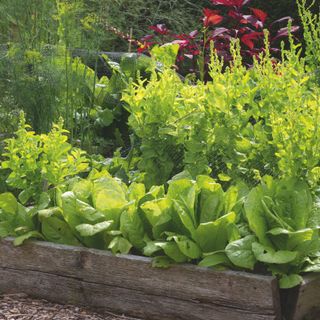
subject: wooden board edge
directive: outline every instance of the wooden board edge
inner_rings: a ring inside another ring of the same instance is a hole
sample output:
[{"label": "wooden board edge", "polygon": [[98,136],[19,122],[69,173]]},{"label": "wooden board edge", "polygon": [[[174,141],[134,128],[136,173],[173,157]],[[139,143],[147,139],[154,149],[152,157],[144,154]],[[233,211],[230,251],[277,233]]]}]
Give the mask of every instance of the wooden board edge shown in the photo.
[{"label": "wooden board edge", "polygon": [[[106,251],[97,249],[59,244],[44,241],[32,240],[27,240],[26,244],[33,246],[37,246],[50,249],[50,248],[54,248],[69,251],[84,252],[84,256],[87,253],[99,256],[104,256],[115,257],[115,256],[124,260],[133,261],[143,263],[147,265],[151,265],[152,259],[148,257],[141,256],[129,254],[119,254],[113,255],[110,251]],[[277,279],[273,276],[269,275],[262,275],[244,271],[224,270],[226,271],[216,271],[220,274],[225,274],[226,276],[233,275],[241,275],[241,277],[248,279],[254,279],[274,282]],[[211,269],[206,267],[202,267],[192,264],[178,264],[170,267],[173,268],[178,268],[182,270],[208,272],[216,272]],[[10,237],[5,237],[7,238],[0,239],[0,246],[2,242],[7,242],[13,245],[14,238]]]},{"label": "wooden board edge", "polygon": [[[66,275],[62,264],[58,263],[59,270],[52,268],[52,264],[64,253],[75,263],[77,268],[80,261],[78,273],[68,274],[76,278],[80,278],[84,280],[91,278],[91,268],[96,267],[95,258],[101,262],[108,264],[111,260],[113,269],[123,264],[129,267],[135,262],[137,271],[141,265],[143,271],[147,271],[147,275],[150,279],[144,284],[150,285],[151,278],[161,271],[160,277],[161,281],[160,288],[163,282],[166,288],[165,281],[169,271],[170,280],[174,274],[185,274],[185,278],[189,275],[193,280],[197,279],[205,285],[210,280],[213,285],[217,279],[221,285],[226,284],[223,290],[229,290],[229,293],[226,291],[219,292],[219,286],[212,287],[212,292],[209,286],[203,288],[199,282],[200,296],[194,294],[191,296],[189,292],[184,292],[184,297],[190,301],[196,300],[200,303],[209,303],[214,299],[216,303],[225,304],[233,303],[232,307],[238,307],[244,305],[250,310],[255,307],[257,309],[264,310],[266,314],[275,313],[279,318],[281,313],[278,283],[275,277],[254,274],[241,271],[213,271],[212,269],[199,267],[195,265],[177,265],[167,270],[151,269],[151,259],[145,257],[129,255],[118,255],[116,258],[111,252],[94,249],[57,244],[40,241],[28,241],[25,245],[26,251],[23,246],[17,248],[13,246],[13,238],[7,238],[2,240],[5,245],[5,250],[2,252],[4,257],[2,261],[0,256],[0,266],[23,270],[44,271],[58,275]],[[21,263],[18,257],[13,264],[9,257],[13,254],[16,256],[20,254],[23,258],[24,253],[30,265]],[[42,252],[44,259],[42,261],[47,265],[47,269],[41,268],[41,258],[40,263],[33,258],[36,254]],[[169,285],[167,292],[173,298],[184,298],[176,294],[177,290],[171,290]],[[252,295],[259,292],[259,295],[255,295],[256,301],[250,303],[250,298],[245,298],[251,288]],[[231,294],[232,296],[232,285],[236,285],[237,291],[239,298],[232,299]],[[94,280],[95,281],[111,285],[111,283],[103,278],[99,277]],[[46,256],[51,247],[53,260],[48,262]],[[123,286],[128,284],[133,288],[131,280],[125,279]],[[150,294],[156,293],[154,289],[147,287],[144,291],[150,290]],[[161,295],[165,294],[164,290],[159,289],[157,293]],[[211,294],[215,299],[208,298],[207,292]],[[117,285],[118,279],[114,278],[113,284]],[[266,299],[262,299],[262,292],[264,292]],[[197,277],[193,278],[193,273],[197,273]],[[253,285],[245,288],[247,283]],[[89,265],[85,264],[89,257]],[[183,281],[179,289],[183,289]],[[248,299],[248,304],[244,303]],[[104,269],[105,264],[101,265]],[[138,286],[141,286],[139,281]]]},{"label": "wooden board edge", "polygon": [[277,314],[267,314],[252,312],[247,310],[230,308],[218,305],[187,301],[164,296],[151,296],[135,290],[119,287],[115,287],[94,283],[86,282],[79,279],[64,277],[37,271],[23,271],[19,270],[2,268],[0,266],[0,274],[4,275],[0,279],[0,293],[4,293],[4,290],[11,293],[21,292],[37,298],[40,298],[59,303],[65,303],[93,308],[100,311],[110,311],[150,320],[188,320],[192,318],[194,320],[222,320],[226,319],[231,320],[280,320]]}]

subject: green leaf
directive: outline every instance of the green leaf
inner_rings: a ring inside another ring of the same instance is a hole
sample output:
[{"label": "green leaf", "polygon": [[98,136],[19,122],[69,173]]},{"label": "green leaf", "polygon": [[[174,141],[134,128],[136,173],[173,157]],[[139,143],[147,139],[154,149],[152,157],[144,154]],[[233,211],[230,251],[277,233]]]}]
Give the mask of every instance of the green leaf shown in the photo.
[{"label": "green leaf", "polygon": [[155,241],[148,241],[146,245],[143,249],[143,254],[146,256],[151,256],[155,253],[161,250],[161,248],[156,244],[159,242]]},{"label": "green leaf", "polygon": [[201,257],[202,253],[198,245],[187,237],[185,236],[174,236],[173,238],[174,240],[177,244],[181,252],[186,256],[192,259],[197,259]]},{"label": "green leaf", "polygon": [[161,199],[157,199],[150,201],[145,202],[141,206],[141,208],[150,224],[154,227],[154,226],[162,224],[162,220],[164,222],[168,221],[168,219],[171,219],[171,209],[172,203],[170,199],[166,198],[159,198]]},{"label": "green leaf", "polygon": [[38,211],[38,215],[41,222],[44,219],[48,218],[54,215],[61,216],[62,216],[62,209],[59,207],[51,207],[51,208],[40,210]]},{"label": "green leaf", "polygon": [[253,253],[252,248],[252,244],[257,240],[255,236],[250,235],[240,239],[232,242],[228,244],[225,250],[226,253],[231,262],[236,266],[248,269],[253,270],[255,264],[257,260],[256,259]]},{"label": "green leaf", "polygon": [[262,197],[262,191],[260,186],[255,188],[250,191],[244,204],[245,214],[249,224],[250,229],[253,231],[261,243],[265,245],[270,246],[271,244],[269,240],[266,235],[267,235],[268,227],[266,217],[261,203]]},{"label": "green leaf", "polygon": [[127,77],[135,77],[135,76],[137,69],[137,56],[131,53],[127,53],[122,56],[120,64],[121,70],[125,73]]},{"label": "green leaf", "polygon": [[150,224],[151,224],[152,228],[153,238],[157,239],[161,238],[161,234],[168,228],[170,223],[172,219],[172,203],[170,199],[166,198],[157,199],[143,203],[141,206],[141,210],[143,211],[144,215]]},{"label": "green leaf", "polygon": [[221,252],[216,252],[205,257],[204,259],[200,261],[198,265],[202,267],[213,267],[226,264],[229,264],[229,261],[225,253]]},{"label": "green leaf", "polygon": [[194,181],[186,179],[181,179],[177,180],[169,181],[169,186],[167,196],[170,199],[174,200],[174,202],[179,204],[179,207],[183,208],[185,212],[189,215],[192,220],[193,225],[196,225],[198,219],[196,216],[195,208],[198,194],[199,192],[197,185]]},{"label": "green leaf", "polygon": [[13,235],[13,229],[11,221],[0,221],[0,238],[2,238]]},{"label": "green leaf", "polygon": [[126,196],[126,186],[119,180],[111,178],[100,178],[94,182],[92,197],[94,207],[105,215],[106,220],[114,220],[114,228],[118,228],[120,220],[120,216],[125,207],[128,203]]},{"label": "green leaf", "polygon": [[134,182],[132,183],[131,183],[128,189],[128,196],[130,201],[138,201],[145,196],[146,192],[145,185],[141,183],[138,183]]},{"label": "green leaf", "polygon": [[159,268],[164,268],[164,269],[168,268],[172,265],[172,261],[169,257],[165,256],[157,256],[159,257],[154,257],[152,260],[152,267]]},{"label": "green leaf", "polygon": [[124,254],[128,254],[130,251],[132,247],[131,243],[126,239],[120,236],[116,236],[111,242],[108,247],[112,252],[114,254],[119,253]]},{"label": "green leaf", "polygon": [[313,207],[313,201],[311,193],[307,183],[294,178],[282,180],[277,184],[276,194],[277,202],[278,207],[281,208],[281,217],[282,215],[284,220],[290,214],[290,220],[288,223],[292,224],[293,229],[297,230],[306,228],[309,219],[312,213]]},{"label": "green leaf", "polygon": [[110,126],[114,120],[114,116],[112,110],[106,108],[106,109],[102,110],[104,111],[99,112],[99,116],[98,121],[99,119],[99,124],[106,127]]},{"label": "green leaf", "polygon": [[[185,170],[173,176],[170,181],[181,180],[183,179],[192,180],[192,176],[189,171]],[[167,130],[161,129],[161,133],[162,132]],[[170,130],[170,128],[166,128],[169,130]],[[167,132],[166,132],[167,134],[169,133]]]},{"label": "green leaf", "polygon": [[[279,243],[287,250],[291,250],[291,251],[295,250],[305,254],[305,255],[309,254],[309,251],[310,250],[314,251],[316,249],[319,251],[320,247],[317,245],[319,240],[319,231],[307,228],[296,231],[291,231],[281,228],[275,228],[267,232],[271,234],[274,242],[278,244]],[[315,249],[314,246],[317,246]]]},{"label": "green leaf", "polygon": [[151,56],[156,60],[154,61],[160,62],[166,67],[170,67],[175,64],[176,59],[179,49],[179,45],[177,44],[165,44],[167,45],[159,46],[154,46],[151,51]]},{"label": "green leaf", "polygon": [[18,204],[18,209],[17,213],[14,217],[14,222],[17,227],[25,227],[30,230],[34,230],[35,228],[35,226],[33,220],[33,210],[28,208],[26,208],[19,203]]},{"label": "green leaf", "polygon": [[[194,238],[195,228],[192,218],[190,216],[185,210],[183,206],[181,206],[179,202],[175,200],[173,200],[173,205],[175,213],[177,213],[177,216],[180,222],[185,229],[187,233],[189,233],[192,238]],[[177,223],[178,225],[180,224],[178,223]]]},{"label": "green leaf", "polygon": [[111,219],[107,219],[104,213],[98,211],[94,208],[88,204],[77,199],[73,192],[66,192],[61,196],[63,213],[64,219],[74,231],[76,226],[85,223],[96,223],[101,222],[107,220],[113,220]]},{"label": "green leaf", "polygon": [[231,177],[226,174],[222,173],[218,174],[218,176],[219,180],[223,182],[227,182],[231,180]]},{"label": "green leaf", "polygon": [[295,287],[303,282],[303,278],[300,275],[296,274],[291,274],[289,275],[282,275],[279,280],[279,287],[282,289],[289,289]]},{"label": "green leaf", "polygon": [[131,205],[131,206],[121,214],[120,223],[120,230],[125,238],[127,238],[134,247],[138,249],[142,249],[145,245],[144,237],[145,233],[142,221],[135,206],[136,205]]},{"label": "green leaf", "polygon": [[19,246],[25,242],[27,240],[31,238],[41,239],[45,239],[43,237],[43,235],[36,231],[30,231],[22,235],[15,238],[14,241],[14,246]]},{"label": "green leaf", "polygon": [[182,263],[187,261],[189,259],[180,251],[179,247],[176,242],[171,242],[156,242],[155,245],[161,248],[167,256],[173,260],[178,263]]},{"label": "green leaf", "polygon": [[72,191],[79,200],[86,202],[91,196],[93,185],[91,181],[89,180],[84,180],[84,179],[75,183],[72,187]]},{"label": "green leaf", "polygon": [[255,256],[258,261],[266,263],[275,264],[286,264],[291,262],[297,258],[298,252],[292,251],[283,251],[285,250],[276,251],[270,247],[267,247],[259,243],[256,242],[252,244],[252,249]]},{"label": "green leaf", "polygon": [[61,244],[73,245],[77,246],[81,245],[77,238],[74,235],[68,224],[64,221],[55,216],[51,216],[43,220],[42,223],[41,231],[45,239],[48,241]]},{"label": "green leaf", "polygon": [[113,222],[114,221],[103,221],[105,222],[101,222],[94,225],[86,224],[81,224],[77,226],[76,225],[76,229],[80,234],[80,235],[84,237],[88,237],[93,236],[101,232],[109,229]]},{"label": "green leaf", "polygon": [[2,193],[4,194],[0,194],[0,208],[4,211],[9,213],[14,214],[17,212],[18,208],[18,203],[16,199],[13,194],[9,193]]},{"label": "green leaf", "polygon": [[221,214],[224,207],[224,193],[220,184],[216,183],[211,177],[205,176],[197,176],[197,183],[200,189],[200,199],[199,203],[200,209],[200,223],[210,222],[215,220],[219,218]]},{"label": "green leaf", "polygon": [[25,205],[29,200],[32,196],[33,194],[33,190],[29,188],[30,189],[25,189],[20,192],[18,196],[18,198],[21,204]]},{"label": "green leaf", "polygon": [[307,264],[303,269],[302,271],[305,272],[320,272],[320,257],[319,257],[312,260],[309,258],[305,259],[307,260]]},{"label": "green leaf", "polygon": [[165,196],[165,190],[163,185],[159,186],[152,186],[148,193],[144,194],[146,195],[140,199],[139,204],[140,205],[148,201],[151,201],[157,199],[164,198]]},{"label": "green leaf", "polygon": [[44,209],[48,207],[51,201],[49,194],[45,192],[44,192],[40,194],[39,200],[37,206],[38,209],[40,210]]},{"label": "green leaf", "polygon": [[106,220],[105,214],[96,210],[96,209],[84,202],[77,199],[75,203],[75,211],[72,215],[77,215],[81,222],[87,221],[92,222],[99,222],[102,220]]},{"label": "green leaf", "polygon": [[238,188],[235,186],[231,186],[227,191],[225,194],[225,204],[224,202],[225,208],[225,212],[228,213],[232,211],[234,207],[237,202],[238,196]]},{"label": "green leaf", "polygon": [[229,241],[235,240],[230,237],[230,227],[234,224],[236,217],[235,213],[232,212],[227,214],[212,222],[202,223],[199,226],[195,231],[194,238],[197,243],[200,247],[203,252],[212,252],[220,250],[224,250]]}]

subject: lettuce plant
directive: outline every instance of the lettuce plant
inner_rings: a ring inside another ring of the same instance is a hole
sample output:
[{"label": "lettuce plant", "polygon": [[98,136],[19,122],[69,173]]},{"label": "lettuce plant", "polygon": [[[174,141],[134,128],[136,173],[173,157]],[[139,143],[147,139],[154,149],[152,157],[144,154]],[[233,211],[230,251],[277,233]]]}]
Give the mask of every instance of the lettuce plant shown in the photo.
[{"label": "lettuce plant", "polygon": [[304,181],[296,179],[273,179],[269,176],[265,176],[260,184],[250,190],[243,182],[229,187],[225,192],[220,184],[209,176],[201,175],[194,181],[187,172],[182,172],[169,181],[167,191],[164,186],[153,186],[148,192],[142,183],[133,183],[128,186],[118,179],[113,177],[105,170],[99,171],[93,170],[87,179],[71,179],[57,194],[56,207],[50,207],[47,203],[30,208],[22,207],[11,193],[0,194],[0,237],[15,236],[15,244],[18,245],[30,238],[37,238],[57,243],[89,247],[106,250],[110,250],[114,253],[134,253],[152,257],[154,267],[168,267],[172,264],[190,262],[203,267],[211,267],[219,270],[227,268],[271,273],[279,278],[281,288],[294,287],[302,281],[301,274],[305,272],[319,272],[320,268],[319,256],[320,248],[319,230],[320,226],[320,211],[315,198]]},{"label": "lettuce plant", "polygon": [[276,181],[269,177],[265,177],[260,185],[250,191],[244,205],[245,215],[250,228],[256,236],[256,240],[252,244],[252,250],[257,261],[266,265],[273,274],[281,276],[280,285],[282,288],[294,286],[302,281],[300,273],[304,271],[319,271],[320,267],[318,258],[320,243],[319,235],[320,217],[320,213],[319,208],[315,205],[308,185],[304,182],[294,178]]}]

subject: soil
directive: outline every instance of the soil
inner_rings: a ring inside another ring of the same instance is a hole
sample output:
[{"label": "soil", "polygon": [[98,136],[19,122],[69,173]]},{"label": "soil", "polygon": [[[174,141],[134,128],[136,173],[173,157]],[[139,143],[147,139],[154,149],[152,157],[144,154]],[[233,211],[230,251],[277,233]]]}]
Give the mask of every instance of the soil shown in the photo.
[{"label": "soil", "polygon": [[97,313],[92,310],[87,309],[75,306],[57,304],[44,300],[33,299],[23,294],[12,294],[10,295],[0,295],[0,320],[140,320],[133,318],[127,317],[123,315],[118,315],[111,313]]}]

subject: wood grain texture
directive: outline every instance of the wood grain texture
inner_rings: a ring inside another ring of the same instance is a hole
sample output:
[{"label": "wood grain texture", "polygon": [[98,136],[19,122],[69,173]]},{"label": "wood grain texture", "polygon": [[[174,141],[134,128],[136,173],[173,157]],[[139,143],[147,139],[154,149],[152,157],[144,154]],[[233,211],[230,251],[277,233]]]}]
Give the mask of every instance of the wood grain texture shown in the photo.
[{"label": "wood grain texture", "polygon": [[283,301],[283,312],[286,320],[320,320],[320,274],[311,274],[304,277],[304,282],[300,286],[295,288],[291,290],[287,290],[282,293],[284,296],[282,297]]},{"label": "wood grain texture", "polygon": [[260,276],[242,272],[218,272],[190,265],[184,265],[174,266],[165,270],[152,268],[149,258],[128,255],[114,256],[108,252],[98,250],[59,245],[43,242],[29,242],[20,247],[14,247],[11,239],[3,239],[0,244],[0,291],[4,292],[13,291],[20,291],[57,302],[70,303],[105,309],[147,319],[175,319],[238,320],[242,319],[255,320],[263,320],[280,319],[280,313],[279,292],[276,279],[265,276]]}]

